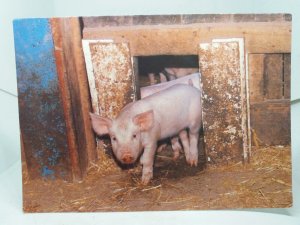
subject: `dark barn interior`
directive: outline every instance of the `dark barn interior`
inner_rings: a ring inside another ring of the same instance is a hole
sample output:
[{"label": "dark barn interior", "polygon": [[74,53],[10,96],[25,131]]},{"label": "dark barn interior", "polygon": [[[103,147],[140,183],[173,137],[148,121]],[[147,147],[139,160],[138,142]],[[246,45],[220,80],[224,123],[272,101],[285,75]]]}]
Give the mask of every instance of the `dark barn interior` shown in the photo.
[{"label": "dark barn interior", "polygon": [[151,73],[155,74],[156,82],[161,82],[159,78],[159,73],[164,72],[165,67],[166,68],[199,68],[199,63],[198,56],[196,55],[159,55],[155,56],[144,56],[136,57],[138,65],[138,72],[135,74],[138,74],[139,84],[140,87],[147,86],[151,85],[150,84],[149,75]]}]

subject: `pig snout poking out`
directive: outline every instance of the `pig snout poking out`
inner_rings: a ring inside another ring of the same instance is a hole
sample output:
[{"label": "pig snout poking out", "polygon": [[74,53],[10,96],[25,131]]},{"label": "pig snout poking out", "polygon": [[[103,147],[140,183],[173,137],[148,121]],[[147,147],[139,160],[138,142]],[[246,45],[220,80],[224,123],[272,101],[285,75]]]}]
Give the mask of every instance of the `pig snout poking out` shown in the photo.
[{"label": "pig snout poking out", "polygon": [[157,147],[158,140],[174,136],[179,134],[180,139],[182,143],[187,163],[193,166],[197,166],[198,160],[198,146],[199,131],[201,124],[201,94],[199,90],[191,85],[183,84],[177,84],[168,88],[135,102],[127,104],[115,119],[104,118],[94,114],[90,114],[94,131],[100,136],[110,134],[113,152],[118,160],[122,163],[127,164],[133,164],[140,156],[140,161],[143,167],[142,174],[142,183],[147,184],[153,176],[153,168],[154,158]]}]

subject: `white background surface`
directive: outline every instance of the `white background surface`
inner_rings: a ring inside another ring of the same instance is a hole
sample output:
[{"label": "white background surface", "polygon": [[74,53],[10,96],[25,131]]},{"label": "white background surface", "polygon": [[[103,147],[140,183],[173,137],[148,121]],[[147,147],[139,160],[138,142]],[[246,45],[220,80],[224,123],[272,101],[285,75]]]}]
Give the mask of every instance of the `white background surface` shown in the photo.
[{"label": "white background surface", "polygon": [[292,49],[292,100],[300,98],[300,77],[299,73],[300,65],[300,1],[294,0],[264,0],[228,0],[224,1],[218,0],[148,0],[144,1],[134,0],[50,0],[0,0],[0,225],[17,225],[38,224],[47,225],[70,224],[74,225],[105,224],[205,224],[225,225],[256,224],[300,225],[300,219],[300,162],[300,102],[295,101],[292,105],[292,131],[293,183],[294,206],[289,209],[240,210],[204,211],[145,212],[121,213],[58,213],[36,214],[23,214],[22,209],[22,195],[19,129],[15,64],[14,51],[12,19],[17,18],[44,17],[87,16],[114,15],[138,15],[161,14],[194,14],[229,13],[289,13],[293,14]]}]

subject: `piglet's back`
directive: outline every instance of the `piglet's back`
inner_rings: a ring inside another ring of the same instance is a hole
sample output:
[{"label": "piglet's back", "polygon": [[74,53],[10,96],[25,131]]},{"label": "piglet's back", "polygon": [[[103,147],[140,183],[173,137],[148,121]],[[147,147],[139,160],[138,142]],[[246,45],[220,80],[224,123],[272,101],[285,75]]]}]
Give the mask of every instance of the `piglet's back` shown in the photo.
[{"label": "piglet's back", "polygon": [[190,124],[194,123],[194,120],[198,120],[201,115],[201,94],[199,90],[189,85],[183,84],[177,84],[164,90],[149,96],[132,104],[128,108],[124,108],[126,115],[132,115],[150,110],[153,110],[154,112],[155,123],[159,123],[161,128],[161,132],[162,138],[174,135],[179,131],[185,128],[189,127]]}]

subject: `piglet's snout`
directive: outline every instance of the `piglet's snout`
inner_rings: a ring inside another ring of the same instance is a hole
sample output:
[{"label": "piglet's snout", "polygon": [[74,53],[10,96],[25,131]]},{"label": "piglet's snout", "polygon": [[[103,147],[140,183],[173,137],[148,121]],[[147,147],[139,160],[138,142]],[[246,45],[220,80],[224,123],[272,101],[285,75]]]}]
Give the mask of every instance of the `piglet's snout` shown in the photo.
[{"label": "piglet's snout", "polygon": [[126,164],[130,164],[134,162],[134,158],[131,153],[124,153],[121,158],[122,162]]}]

